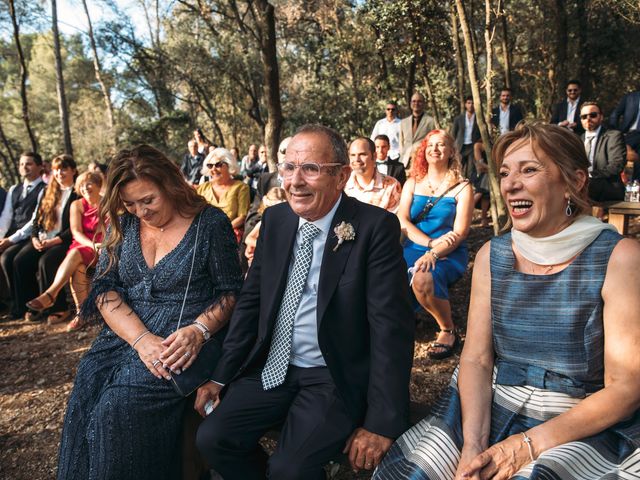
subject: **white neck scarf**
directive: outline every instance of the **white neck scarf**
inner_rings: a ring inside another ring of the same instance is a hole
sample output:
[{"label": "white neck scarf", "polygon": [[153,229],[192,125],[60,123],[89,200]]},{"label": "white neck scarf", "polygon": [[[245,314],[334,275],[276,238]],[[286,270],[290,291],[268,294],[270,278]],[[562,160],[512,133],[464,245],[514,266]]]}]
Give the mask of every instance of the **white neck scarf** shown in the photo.
[{"label": "white neck scarf", "polygon": [[595,240],[602,231],[608,229],[617,231],[612,225],[604,223],[590,215],[584,215],[579,217],[570,225],[561,231],[548,237],[536,238],[512,228],[511,232],[513,242],[520,254],[528,260],[539,265],[555,265],[563,263],[576,256]]}]

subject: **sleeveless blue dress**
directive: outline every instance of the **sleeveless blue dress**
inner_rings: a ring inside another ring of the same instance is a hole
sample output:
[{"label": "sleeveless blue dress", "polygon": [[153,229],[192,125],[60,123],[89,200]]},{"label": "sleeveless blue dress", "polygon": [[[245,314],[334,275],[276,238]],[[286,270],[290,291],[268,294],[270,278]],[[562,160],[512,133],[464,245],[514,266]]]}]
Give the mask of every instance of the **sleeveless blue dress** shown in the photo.
[{"label": "sleeveless blue dress", "polygon": [[[495,359],[490,438],[491,445],[542,423],[570,409],[588,395],[604,387],[604,356],[603,303],[601,292],[611,251],[622,237],[613,231],[605,230],[564,270],[552,275],[529,275],[515,270],[510,233],[492,240],[490,253],[492,322]],[[457,467],[463,442],[460,404],[456,371],[447,390],[434,407],[432,414],[406,432],[393,445],[373,475],[376,480],[401,479],[422,480],[453,479]],[[513,479],[570,480],[640,478],[640,412],[636,412],[632,417],[594,436],[564,444],[546,451],[514,475]]]},{"label": "sleeveless blue dress", "polygon": [[[80,361],[64,419],[57,476],[58,480],[172,480],[181,476],[180,437],[185,399],[176,393],[170,382],[152,375],[132,347],[105,324],[92,346]],[[82,308],[83,317],[90,321],[103,321],[95,302],[100,295],[114,290],[154,335],[166,337],[176,329],[189,277],[199,221],[195,262],[182,320],[182,326],[192,323],[198,315],[219,304],[226,295],[235,295],[241,289],[242,279],[234,234],[227,216],[218,208],[207,206],[193,221],[179,244],[153,267],[146,265],[141,249],[138,218],[127,213],[120,218],[123,237],[119,250],[119,263],[103,276],[108,260],[106,253],[101,253],[88,298]],[[222,340],[223,329],[215,335]]]},{"label": "sleeveless blue dress", "polygon": [[[463,276],[468,264],[468,250],[465,240],[458,247],[458,248],[436,262],[436,266],[432,273],[435,289],[435,296],[444,299],[449,299],[448,287]],[[455,196],[441,198],[430,211],[426,217],[415,226],[431,238],[436,239],[453,230],[456,213],[457,200]],[[418,259],[430,249],[407,239],[404,248],[404,257],[408,267],[412,267]],[[437,197],[414,194],[410,210],[411,219],[417,217],[428,202],[434,203]]]}]

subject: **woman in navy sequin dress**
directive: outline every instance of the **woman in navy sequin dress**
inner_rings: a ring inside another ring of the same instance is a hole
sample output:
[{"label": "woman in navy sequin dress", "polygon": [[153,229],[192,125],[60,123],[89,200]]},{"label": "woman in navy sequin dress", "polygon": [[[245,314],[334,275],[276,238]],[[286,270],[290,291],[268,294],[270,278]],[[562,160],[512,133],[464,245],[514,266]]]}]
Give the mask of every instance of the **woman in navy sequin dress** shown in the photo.
[{"label": "woman in navy sequin dress", "polygon": [[[223,334],[241,284],[241,274],[233,231],[226,214],[210,206],[184,181],[177,167],[160,152],[147,145],[121,152],[110,166],[103,211],[110,220],[110,226],[88,299],[83,306],[82,315],[88,321],[104,320],[105,325],[90,349],[80,362],[65,416],[59,457],[58,480],[111,479],[115,480],[172,479],[180,477],[180,432],[185,400],[176,393],[168,380],[170,373],[177,374],[191,365],[199,353],[206,329],[219,337]],[[194,247],[196,258],[180,328],[176,329],[190,273]]]},{"label": "woman in navy sequin dress", "polygon": [[493,479],[578,480],[640,478],[640,357],[637,352],[640,339],[640,245],[634,240],[622,238],[613,228],[588,215],[591,210],[587,195],[588,162],[582,141],[556,125],[532,124],[503,135],[492,149],[502,191],[513,225],[511,232],[490,241],[476,254],[466,340],[458,371],[454,375],[447,391],[428,416],[396,441],[373,476],[375,480]]},{"label": "woman in navy sequin dress", "polygon": [[[459,154],[455,149],[453,137],[443,130],[433,130],[427,134],[416,154],[413,164],[411,176],[404,184],[398,215],[402,227],[408,238],[404,248],[404,256],[411,273],[412,289],[418,303],[434,317],[440,329],[436,340],[430,344],[427,353],[430,358],[441,359],[451,355],[456,338],[448,292],[448,287],[462,277],[467,268],[468,252],[465,240],[469,231],[473,210],[473,191],[468,181],[462,178]],[[426,214],[425,207],[430,208]]]}]

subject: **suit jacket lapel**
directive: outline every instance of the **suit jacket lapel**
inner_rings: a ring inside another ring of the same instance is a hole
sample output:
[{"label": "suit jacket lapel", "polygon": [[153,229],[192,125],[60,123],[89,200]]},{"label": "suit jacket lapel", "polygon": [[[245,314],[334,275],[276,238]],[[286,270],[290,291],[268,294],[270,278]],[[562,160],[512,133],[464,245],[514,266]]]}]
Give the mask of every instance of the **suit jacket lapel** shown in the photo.
[{"label": "suit jacket lapel", "polygon": [[344,242],[334,251],[338,241],[333,231],[334,227],[342,222],[350,223],[354,227],[356,234],[356,242],[358,233],[358,223],[356,218],[354,218],[356,211],[356,201],[343,194],[341,202],[335,214],[331,224],[324,250],[319,282],[317,305],[317,323],[319,328],[330,300],[337,286],[350,254],[354,241],[348,241]]}]

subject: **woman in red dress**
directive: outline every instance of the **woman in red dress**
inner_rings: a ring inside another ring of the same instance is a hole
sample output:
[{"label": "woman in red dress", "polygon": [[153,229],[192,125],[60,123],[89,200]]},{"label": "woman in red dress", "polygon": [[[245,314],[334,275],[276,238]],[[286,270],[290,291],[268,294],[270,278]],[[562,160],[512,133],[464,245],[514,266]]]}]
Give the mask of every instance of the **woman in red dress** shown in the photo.
[{"label": "woman in red dress", "polygon": [[[75,185],[76,191],[82,197],[71,204],[70,217],[70,223],[73,239],[65,258],[58,268],[54,281],[41,295],[27,303],[28,308],[35,311],[42,311],[54,304],[56,298],[69,281],[71,291],[77,310],[86,298],[90,283],[86,274],[87,268],[93,265],[98,257],[96,251],[102,238],[102,233],[97,231],[99,223],[99,204],[101,199],[100,192],[102,185],[102,176],[94,172],[85,172],[78,177]],[[68,323],[67,330],[72,331],[82,328],[83,324],[77,315]]]}]

